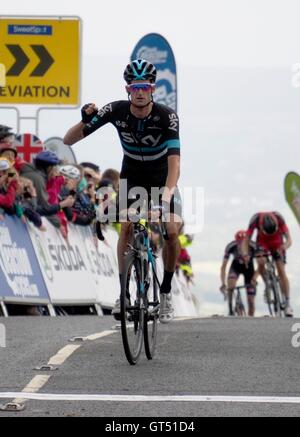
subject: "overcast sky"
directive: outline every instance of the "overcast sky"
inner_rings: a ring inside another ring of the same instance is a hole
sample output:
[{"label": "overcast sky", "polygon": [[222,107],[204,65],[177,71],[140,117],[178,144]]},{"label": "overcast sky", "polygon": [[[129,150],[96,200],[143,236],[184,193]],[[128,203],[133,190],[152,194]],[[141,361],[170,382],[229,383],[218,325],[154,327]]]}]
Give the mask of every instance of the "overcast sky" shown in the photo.
[{"label": "overcast sky", "polygon": [[[15,0],[1,4],[1,15],[77,15],[83,20],[82,103],[93,101],[100,106],[114,100],[126,98],[122,73],[134,46],[141,37],[150,32],[161,33],[171,44],[177,61],[178,77],[178,104],[181,123],[182,157],[182,185],[204,187],[206,201],[204,230],[197,238],[192,250],[197,274],[197,287],[206,313],[224,311],[217,292],[219,285],[219,269],[224,247],[232,238],[236,230],[246,227],[252,214],[260,210],[276,209],[283,213],[291,229],[294,245],[290,252],[288,270],[292,282],[294,299],[300,316],[300,278],[298,264],[300,250],[298,225],[285,203],[282,186],[285,175],[290,170],[300,171],[299,147],[300,143],[299,124],[300,89],[292,88],[292,66],[300,61],[300,1],[296,0],[156,0],[144,3],[127,2],[123,0],[100,1],[54,0],[50,2]],[[102,167],[120,167],[122,153],[116,132],[111,126],[107,126],[74,147],[79,160],[91,159]],[[51,136],[62,136],[71,125],[79,121],[79,110],[43,111],[40,118],[40,135],[43,140]],[[15,124],[14,113],[0,110],[1,122]],[[31,129],[23,124],[22,131]],[[29,106],[24,112],[33,111]]]},{"label": "overcast sky", "polygon": [[300,6],[298,0],[186,0],[154,0],[141,4],[120,0],[103,1],[91,0],[87,3],[79,0],[53,0],[49,2],[42,2],[38,0],[15,0],[11,2],[2,2],[0,14],[7,15],[13,14],[20,15],[79,15],[84,21],[84,53],[94,55],[104,54],[125,56],[140,37],[149,32],[162,33],[175,49],[178,60],[183,63],[195,65],[268,66],[288,65],[299,57],[299,18]]}]

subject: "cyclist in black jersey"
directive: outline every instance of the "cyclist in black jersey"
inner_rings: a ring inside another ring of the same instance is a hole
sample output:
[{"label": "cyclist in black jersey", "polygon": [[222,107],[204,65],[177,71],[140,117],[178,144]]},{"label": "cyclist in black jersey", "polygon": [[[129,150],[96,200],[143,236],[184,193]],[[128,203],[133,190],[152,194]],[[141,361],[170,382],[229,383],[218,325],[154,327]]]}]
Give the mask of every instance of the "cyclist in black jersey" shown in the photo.
[{"label": "cyclist in black jersey", "polygon": [[238,231],[235,235],[235,240],[228,244],[225,249],[225,252],[221,269],[221,281],[222,285],[220,289],[222,293],[226,293],[226,268],[230,257],[232,254],[233,260],[228,273],[227,284],[229,307],[229,314],[230,316],[234,315],[232,304],[234,290],[237,284],[238,279],[241,274],[244,276],[246,291],[247,289],[248,311],[248,316],[254,316],[255,312],[256,281],[258,273],[254,270],[254,258],[256,251],[256,244],[252,241],[249,246],[248,253],[244,253],[242,244],[245,240],[247,235],[245,231]]},{"label": "cyclist in black jersey", "polygon": [[[72,145],[89,135],[107,123],[112,123],[117,130],[124,154],[121,172],[119,207],[121,211],[128,208],[139,199],[141,191],[135,189],[140,186],[148,201],[152,200],[157,208],[167,219],[167,231],[169,239],[165,241],[163,253],[164,267],[164,276],[161,287],[160,322],[167,323],[172,320],[174,313],[171,301],[171,283],[175,270],[177,257],[180,249],[178,238],[181,222],[182,208],[181,199],[177,186],[180,173],[180,155],[179,122],[177,114],[169,107],[153,102],[153,94],[155,90],[156,72],[155,66],[146,60],[138,59],[128,64],[124,72],[128,101],[117,101],[107,104],[100,110],[92,103],[84,105],[81,110],[82,120],[68,131],[64,138],[64,144]],[[123,269],[123,257],[131,238],[132,229],[129,222],[123,222],[118,245],[118,251],[119,271],[121,276]],[[118,302],[112,313],[118,314],[119,308]]]}]

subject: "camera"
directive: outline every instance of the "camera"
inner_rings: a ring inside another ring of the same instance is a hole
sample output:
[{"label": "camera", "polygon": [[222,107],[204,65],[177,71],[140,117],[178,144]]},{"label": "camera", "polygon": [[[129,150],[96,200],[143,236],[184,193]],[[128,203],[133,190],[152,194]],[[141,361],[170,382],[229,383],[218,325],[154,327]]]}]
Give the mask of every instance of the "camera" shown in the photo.
[{"label": "camera", "polygon": [[23,195],[25,199],[33,198],[32,197],[32,195],[31,195],[29,187],[26,186],[24,187],[24,191]]}]

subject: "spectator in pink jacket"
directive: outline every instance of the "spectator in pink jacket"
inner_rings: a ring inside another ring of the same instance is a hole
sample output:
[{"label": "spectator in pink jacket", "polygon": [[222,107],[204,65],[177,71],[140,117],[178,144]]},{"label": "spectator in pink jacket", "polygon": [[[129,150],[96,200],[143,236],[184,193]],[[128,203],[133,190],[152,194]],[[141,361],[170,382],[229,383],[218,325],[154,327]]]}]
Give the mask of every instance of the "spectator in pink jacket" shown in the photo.
[{"label": "spectator in pink jacket", "polygon": [[8,159],[4,158],[0,158],[0,219],[3,219],[3,215],[6,213],[11,215],[15,213],[15,206],[16,194],[18,187],[18,176],[15,170],[13,169],[12,164]]}]

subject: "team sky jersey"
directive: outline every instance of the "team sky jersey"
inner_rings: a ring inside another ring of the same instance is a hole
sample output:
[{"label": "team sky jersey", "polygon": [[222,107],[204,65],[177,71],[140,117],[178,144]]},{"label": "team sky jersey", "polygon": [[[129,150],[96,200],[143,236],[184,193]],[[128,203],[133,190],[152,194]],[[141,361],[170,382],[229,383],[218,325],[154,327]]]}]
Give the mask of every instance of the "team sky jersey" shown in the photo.
[{"label": "team sky jersey", "polygon": [[97,115],[83,128],[83,135],[88,136],[99,128],[108,123],[112,123],[117,129],[125,157],[125,161],[136,165],[140,162],[157,165],[158,163],[167,165],[167,157],[171,155],[180,155],[179,126],[179,120],[177,115],[173,110],[166,106],[160,104],[154,103],[153,108],[149,116],[144,119],[139,119],[132,115],[129,101],[117,101],[109,104],[100,109]]},{"label": "team sky jersey", "polygon": [[259,213],[253,216],[250,222],[248,230],[247,235],[251,238],[255,230],[257,230],[257,245],[272,251],[280,248],[283,242],[283,236],[287,234],[289,231],[284,219],[278,212],[272,212],[276,217],[278,221],[278,229],[276,233],[272,235],[267,235],[263,233],[260,229],[260,225],[259,223],[260,219],[260,215]]},{"label": "team sky jersey", "polygon": [[[232,254],[232,257],[233,255],[234,261],[238,261],[240,263],[244,263],[244,260],[241,254],[241,246],[235,241],[230,242],[225,249],[224,260],[228,260]],[[254,256],[256,251],[256,244],[252,241],[250,241],[249,250],[250,259],[253,259]]]}]

